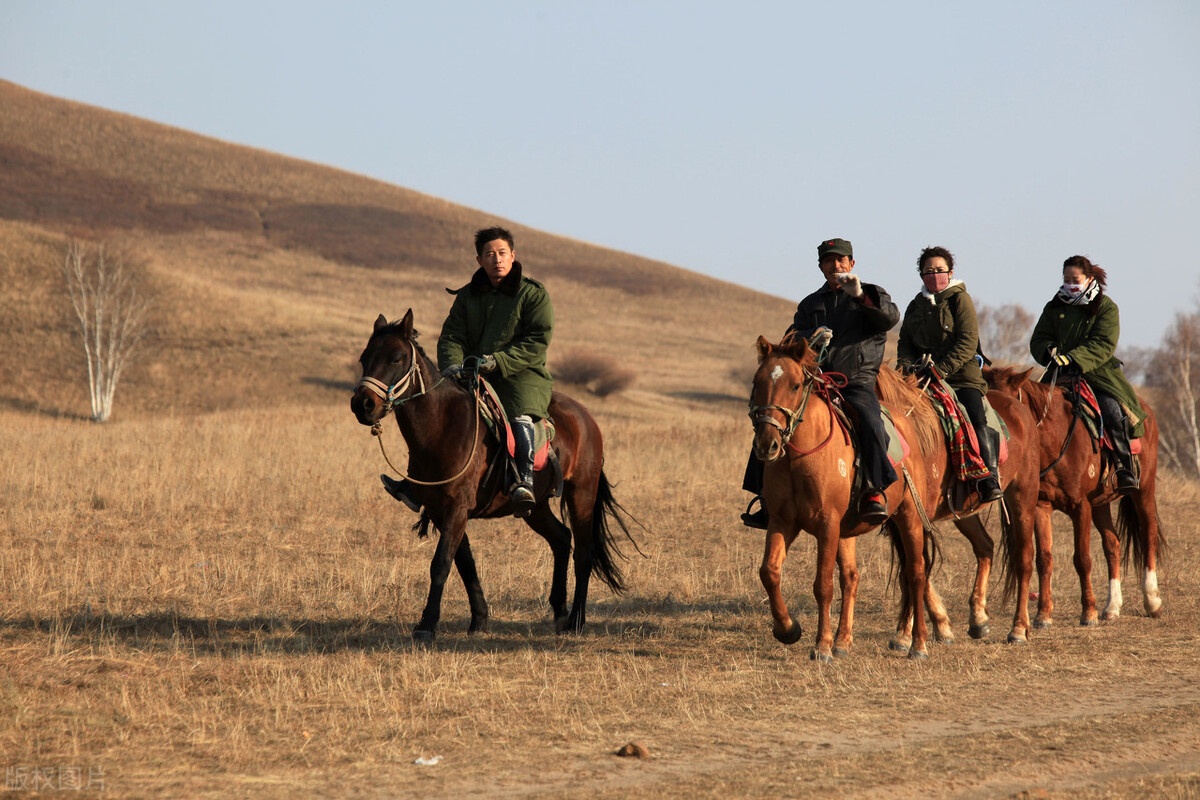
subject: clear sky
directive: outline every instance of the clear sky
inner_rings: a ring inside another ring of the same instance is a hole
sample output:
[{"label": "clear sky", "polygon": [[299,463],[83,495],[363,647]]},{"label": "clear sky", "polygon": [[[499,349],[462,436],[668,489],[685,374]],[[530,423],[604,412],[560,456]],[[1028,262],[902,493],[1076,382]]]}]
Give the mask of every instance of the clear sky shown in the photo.
[{"label": "clear sky", "polygon": [[[620,2],[168,2],[0,0],[0,77],[33,89],[367,175],[496,214],[529,226],[653,258],[796,300],[818,286],[814,246],[825,237],[852,239],[860,275],[887,288],[902,307],[919,289],[914,262],[922,246],[940,244],[955,252],[960,277],[980,304],[1020,303],[1037,311],[1059,285],[1062,260],[1080,252],[1110,270],[1110,293],[1122,308],[1122,345],[1156,346],[1174,311],[1195,307],[1200,269],[1193,232],[1200,223],[1200,3],[1193,0],[1039,2]],[[521,253],[535,274],[537,253]]]}]

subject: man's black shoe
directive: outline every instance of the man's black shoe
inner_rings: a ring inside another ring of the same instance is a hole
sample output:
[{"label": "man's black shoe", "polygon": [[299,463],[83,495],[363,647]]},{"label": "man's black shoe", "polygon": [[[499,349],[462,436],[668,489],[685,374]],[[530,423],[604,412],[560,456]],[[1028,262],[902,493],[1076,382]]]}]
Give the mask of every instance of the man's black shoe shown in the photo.
[{"label": "man's black shoe", "polygon": [[880,492],[872,492],[865,495],[860,505],[860,518],[862,522],[871,525],[881,525],[888,517],[886,499]]},{"label": "man's black shoe", "polygon": [[413,511],[419,513],[421,510],[421,505],[411,494],[412,484],[405,479],[396,480],[385,474],[381,474],[380,479],[389,495],[401,502]]},{"label": "man's black shoe", "polygon": [[521,518],[528,517],[536,504],[536,499],[532,490],[527,486],[523,484],[518,484],[511,489],[510,495],[513,507],[514,516]]}]

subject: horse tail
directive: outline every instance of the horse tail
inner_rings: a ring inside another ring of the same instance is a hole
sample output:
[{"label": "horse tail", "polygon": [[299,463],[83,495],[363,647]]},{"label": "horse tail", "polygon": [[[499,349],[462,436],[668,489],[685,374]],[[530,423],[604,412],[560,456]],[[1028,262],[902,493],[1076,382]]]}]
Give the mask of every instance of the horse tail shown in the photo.
[{"label": "horse tail", "polygon": [[1000,520],[1001,535],[999,545],[1001,578],[1003,583],[1002,602],[1007,603],[1017,596],[1019,588],[1020,576],[1023,569],[1021,550],[1021,543],[1018,539],[1019,535],[1019,529],[1013,522],[1006,509],[1001,509]]},{"label": "horse tail", "polygon": [[640,555],[644,555],[627,527],[625,517],[637,522],[614,498],[611,485],[602,469],[598,482],[592,518],[591,555],[591,573],[599,578],[617,594],[625,592],[624,579],[616,559],[628,560],[619,548],[609,521],[615,522]]},{"label": "horse tail", "polygon": [[[1139,577],[1145,572],[1148,558],[1148,549],[1147,532],[1143,528],[1133,497],[1127,495],[1121,497],[1118,503],[1117,524],[1117,535],[1123,546],[1122,560],[1127,571],[1131,560]],[[1161,521],[1155,508],[1155,518],[1158,530],[1157,541],[1158,557],[1165,557],[1167,550],[1167,544]]]}]

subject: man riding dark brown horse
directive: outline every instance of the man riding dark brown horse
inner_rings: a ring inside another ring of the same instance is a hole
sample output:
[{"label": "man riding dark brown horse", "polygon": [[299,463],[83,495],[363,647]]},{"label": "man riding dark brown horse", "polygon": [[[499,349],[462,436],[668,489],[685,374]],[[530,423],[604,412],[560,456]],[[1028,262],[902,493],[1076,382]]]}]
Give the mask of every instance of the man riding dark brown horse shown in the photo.
[{"label": "man riding dark brown horse", "polygon": [[[476,260],[479,267],[468,284],[456,290],[446,290],[456,296],[438,340],[438,368],[448,377],[459,377],[466,358],[478,358],[480,372],[496,390],[509,421],[515,442],[514,456],[518,479],[509,489],[516,517],[526,517],[535,504],[533,485],[535,422],[547,417],[553,382],[546,365],[546,353],[552,336],[553,310],[548,292],[542,284],[524,275],[521,263],[517,261],[513,235],[505,228],[495,227],[479,230],[475,236]],[[407,482],[380,475],[388,492],[415,511],[421,509]]]}]

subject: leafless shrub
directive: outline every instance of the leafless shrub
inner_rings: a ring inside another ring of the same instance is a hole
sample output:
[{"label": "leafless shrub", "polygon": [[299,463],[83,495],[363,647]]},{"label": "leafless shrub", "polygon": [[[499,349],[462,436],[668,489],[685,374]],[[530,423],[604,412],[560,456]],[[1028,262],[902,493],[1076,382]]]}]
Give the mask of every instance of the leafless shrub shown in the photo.
[{"label": "leafless shrub", "polygon": [[994,361],[1007,364],[1026,364],[1030,362],[1029,341],[1036,319],[1035,315],[1019,304],[1007,304],[997,307],[990,307],[982,304],[977,307],[980,341],[985,354]]},{"label": "leafless shrub", "polygon": [[99,245],[90,257],[82,243],[73,240],[68,243],[63,265],[65,284],[75,312],[88,370],[88,381],[93,421],[106,422],[111,416],[114,395],[123,370],[135,356],[145,334],[149,305],[137,291],[128,262],[124,258],[111,256]]},{"label": "leafless shrub", "polygon": [[1160,452],[1169,466],[1191,476],[1200,475],[1200,308],[1188,313],[1178,312],[1161,345],[1155,352],[1146,373],[1147,385],[1161,390],[1162,401],[1155,407],[1159,417]]},{"label": "leafless shrub", "polygon": [[614,358],[587,350],[573,350],[568,352],[564,358],[556,361],[551,371],[556,381],[582,387],[601,398],[621,392],[633,385],[636,380],[636,374],[630,369],[622,367]]}]

